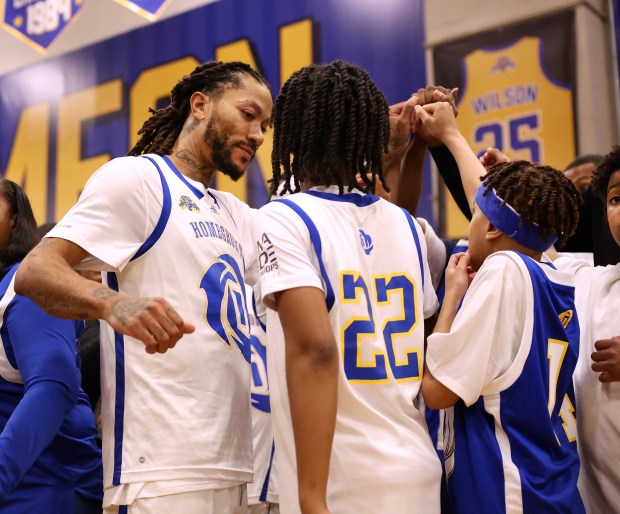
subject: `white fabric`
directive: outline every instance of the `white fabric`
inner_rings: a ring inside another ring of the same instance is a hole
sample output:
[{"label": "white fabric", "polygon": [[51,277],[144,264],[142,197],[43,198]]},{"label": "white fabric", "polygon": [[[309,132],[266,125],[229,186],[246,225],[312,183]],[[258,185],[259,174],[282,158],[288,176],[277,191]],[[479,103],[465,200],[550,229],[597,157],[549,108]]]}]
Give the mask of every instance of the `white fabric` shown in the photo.
[{"label": "white fabric", "polygon": [[[236,486],[230,488],[206,491],[194,491],[149,498],[141,498],[134,501],[127,509],[127,514],[154,514],[171,513],[194,514],[247,514],[248,509],[247,504],[245,486]],[[103,510],[103,514],[118,514],[119,506],[111,506]]]},{"label": "white fabric", "polygon": [[[86,185],[79,201],[48,235],[73,241],[93,256],[82,263],[82,268],[117,271],[119,290],[129,295],[143,297],[161,296],[169,302],[185,320],[196,325],[196,332],[184,336],[174,349],[165,354],[147,355],[143,343],[124,336],[124,366],[125,392],[121,397],[123,414],[121,486],[112,486],[115,446],[122,443],[115,435],[115,420],[117,361],[114,333],[106,323],[102,324],[101,342],[102,366],[102,414],[104,454],[104,505],[130,503],[136,498],[239,485],[252,480],[252,446],[249,392],[250,366],[235,344],[218,336],[207,322],[205,314],[208,296],[201,287],[201,280],[211,266],[221,262],[220,256],[229,255],[241,271],[254,260],[252,246],[247,240],[253,211],[232,196],[221,192],[212,192],[217,202],[199,182],[188,181],[205,195],[201,200],[173,172],[161,157],[151,156],[158,162],[170,189],[172,204],[170,218],[159,240],[147,253],[130,262],[131,258],[153,231],[162,211],[162,184],[156,168],[146,158],[130,157],[115,159],[96,172]],[[237,310],[243,309],[243,287],[231,279],[228,290],[238,303]],[[214,236],[200,236],[196,223],[212,223],[217,230]],[[248,315],[237,312],[240,330],[249,337]]]},{"label": "white fabric", "polygon": [[422,218],[416,218],[423,231],[427,249],[427,256],[430,274],[432,278],[433,286],[437,288],[443,275],[446,265],[447,256],[446,247],[443,241],[435,232],[433,228],[428,221]]},{"label": "white fabric", "polygon": [[581,463],[579,482],[579,488],[588,514],[606,514],[619,511],[620,505],[620,469],[618,465],[620,458],[620,383],[603,384],[598,380],[599,374],[591,370],[591,355],[595,350],[595,341],[620,335],[620,265],[601,267],[590,267],[587,262],[562,259],[555,260],[556,265],[576,271],[576,308],[581,332],[579,360],[574,375],[577,409],[578,445]]},{"label": "white fabric", "polygon": [[[248,306],[250,313],[250,328],[252,339],[252,354],[251,359],[253,375],[251,385],[252,402],[253,406],[251,410],[253,435],[253,449],[254,453],[253,462],[254,481],[248,485],[248,505],[252,506],[261,503],[260,499],[264,483],[268,479],[266,502],[278,504],[277,471],[274,457],[272,461],[273,435],[271,413],[263,410],[254,405],[254,395],[269,397],[269,385],[267,373],[267,362],[263,355],[258,351],[257,346],[263,350],[268,347],[266,334],[258,319],[255,311],[252,307],[253,303],[252,287],[246,286],[246,294]],[[261,322],[266,322],[263,318]],[[261,504],[266,505],[265,501]]]},{"label": "white fabric", "polygon": [[[493,395],[510,387],[520,375],[530,350],[534,303],[533,292],[529,273],[520,257],[513,253],[504,251],[493,254],[486,259],[474,278],[465,296],[461,307],[452,325],[450,333],[435,333],[428,337],[427,364],[434,377],[456,394],[470,407],[482,395]],[[570,282],[570,274],[554,270],[545,266],[544,271],[560,284]]]},{"label": "white fabric", "polygon": [[[415,307],[418,322],[407,337],[393,337],[393,344],[401,361],[406,351],[417,350],[420,375],[417,379],[396,381],[390,371],[387,381],[356,383],[347,380],[341,364],[338,386],[338,409],[328,485],[328,506],[332,514],[363,512],[368,514],[409,513],[415,504],[419,512],[439,513],[439,488],[441,469],[422,414],[413,403],[419,390],[423,359],[424,340],[423,319],[436,312],[437,303],[426,261],[426,247],[420,226],[414,223],[420,241],[424,262],[425,286],[423,291],[418,256],[411,230],[403,212],[383,199],[363,208],[347,202],[323,200],[304,193],[287,198],[301,207],[314,222],[321,237],[322,257],[336,301],[329,315],[336,339],[341,345],[341,331],[353,316],[368,317],[364,293],[359,292],[358,301],[342,302],[341,273],[359,272],[368,285],[369,294],[374,295],[373,277],[405,273],[414,281],[418,303]],[[291,208],[279,202],[272,202],[260,210],[253,223],[253,235],[264,252],[268,240],[272,252],[271,261],[262,267],[259,282],[261,296],[267,305],[273,308],[273,293],[305,285],[327,290],[306,224]],[[281,510],[287,514],[299,513],[294,440],[286,382],[284,337],[277,313],[267,309],[268,359],[272,412],[279,477]],[[371,300],[378,335],[388,319],[399,319],[403,314],[401,294],[394,290],[385,305]],[[375,356],[387,354],[384,338],[380,335],[358,338],[364,342],[358,346],[361,361],[372,363]],[[372,249],[367,256],[360,240],[359,228],[372,239]],[[337,188],[315,188],[316,190],[337,193]]]}]

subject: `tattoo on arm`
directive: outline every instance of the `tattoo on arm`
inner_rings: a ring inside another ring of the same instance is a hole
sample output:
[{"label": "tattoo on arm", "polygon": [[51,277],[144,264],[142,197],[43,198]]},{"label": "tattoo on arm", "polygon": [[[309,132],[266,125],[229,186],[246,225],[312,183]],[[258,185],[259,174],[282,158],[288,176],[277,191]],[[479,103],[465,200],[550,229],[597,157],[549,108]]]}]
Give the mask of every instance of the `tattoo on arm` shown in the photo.
[{"label": "tattoo on arm", "polygon": [[112,304],[112,312],[121,323],[125,323],[140,310],[145,310],[150,299],[140,298],[135,298],[123,297]]},{"label": "tattoo on arm", "polygon": [[118,295],[118,293],[106,287],[102,287],[93,291],[92,296],[97,299],[106,299],[114,297]]}]

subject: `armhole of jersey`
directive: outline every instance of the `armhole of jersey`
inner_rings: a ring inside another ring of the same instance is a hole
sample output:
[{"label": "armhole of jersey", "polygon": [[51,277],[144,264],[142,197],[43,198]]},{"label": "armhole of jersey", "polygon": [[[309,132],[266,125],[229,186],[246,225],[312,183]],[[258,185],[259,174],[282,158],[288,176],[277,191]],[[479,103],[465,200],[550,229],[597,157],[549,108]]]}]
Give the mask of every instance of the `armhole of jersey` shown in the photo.
[{"label": "armhole of jersey", "polygon": [[260,326],[265,333],[266,331],[266,326],[259,317],[257,312],[255,294],[254,295],[254,290],[252,290],[251,301],[252,299],[252,307],[255,318]]},{"label": "armhole of jersey", "polygon": [[322,276],[325,282],[326,290],[326,302],[328,311],[330,312],[335,302],[335,295],[325,268],[322,257],[322,245],[319,233],[314,223],[303,209],[293,202],[287,199],[280,199],[275,201],[281,202],[291,208],[302,220],[308,229],[313,247],[317,256]]},{"label": "armhole of jersey", "polygon": [[171,195],[168,185],[158,164],[151,157],[143,156],[144,158],[149,160],[156,168],[159,174],[162,185],[163,193],[163,200],[162,211],[158,221],[153,231],[131,259],[129,260],[132,261],[140,257],[153,247],[163,233],[169,219],[171,210]]},{"label": "armhole of jersey", "polygon": [[[115,361],[115,381],[114,418],[113,425],[114,437],[113,460],[113,472],[112,485],[120,485],[121,481],[122,465],[124,425],[125,376],[124,355],[124,337],[121,333],[114,331]],[[116,274],[112,272],[106,272],[106,281],[109,288],[119,293],[118,280]]]},{"label": "armhole of jersey", "polygon": [[237,224],[231,212],[226,205],[218,195],[214,194],[212,191],[208,191],[209,196],[216,202],[216,204],[220,205],[225,209],[229,216],[235,227],[237,227]]},{"label": "armhole of jersey", "polygon": [[409,212],[404,209],[402,209],[409,224],[415,243],[417,251],[419,261],[422,280],[422,290],[424,291],[425,274],[424,269],[424,260],[422,254],[420,240],[414,223],[413,218]]}]

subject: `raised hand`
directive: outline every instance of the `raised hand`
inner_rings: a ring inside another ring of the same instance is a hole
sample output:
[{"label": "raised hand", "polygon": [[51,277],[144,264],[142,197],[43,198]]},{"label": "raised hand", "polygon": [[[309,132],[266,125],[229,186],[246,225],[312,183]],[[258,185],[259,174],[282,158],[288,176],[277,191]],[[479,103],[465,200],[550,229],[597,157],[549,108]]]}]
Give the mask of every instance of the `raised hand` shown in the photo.
[{"label": "raised hand", "polygon": [[480,158],[480,162],[483,164],[484,168],[488,171],[491,166],[498,163],[509,162],[510,160],[507,156],[498,149],[490,146]]},{"label": "raised hand", "polygon": [[[456,100],[458,93],[458,88],[454,88],[450,90],[442,86],[436,86],[430,85],[420,89],[411,96],[416,99],[416,104],[422,106],[439,102],[447,102],[451,107],[455,117],[459,114],[456,105]],[[414,125],[413,129],[416,135],[422,138],[428,147],[435,147],[442,144],[441,140],[433,136],[420,121],[418,117],[414,115]]]},{"label": "raised hand", "polygon": [[446,102],[439,102],[437,103],[427,104],[423,106],[416,105],[414,109],[417,117],[416,128],[416,133],[425,134],[424,138],[430,146],[434,146],[428,143],[429,138],[433,141],[439,141],[445,145],[450,137],[460,135],[453,110],[450,104]]},{"label": "raised hand", "polygon": [[467,253],[461,252],[451,256],[445,271],[445,297],[449,297],[454,301],[460,303],[466,292],[471,281],[472,274],[472,270],[470,266],[470,258]]}]

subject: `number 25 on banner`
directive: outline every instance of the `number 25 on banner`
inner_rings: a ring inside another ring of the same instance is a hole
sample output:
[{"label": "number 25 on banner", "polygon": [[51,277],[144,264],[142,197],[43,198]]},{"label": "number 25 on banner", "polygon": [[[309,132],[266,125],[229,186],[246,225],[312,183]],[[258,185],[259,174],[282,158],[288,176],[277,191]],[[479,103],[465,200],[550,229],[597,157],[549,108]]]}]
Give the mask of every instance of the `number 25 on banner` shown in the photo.
[{"label": "number 25 on banner", "polygon": [[479,149],[478,153],[479,157],[483,155],[487,147],[494,147],[505,153],[512,158],[521,158],[536,162],[541,162],[543,158],[543,147],[541,139],[538,135],[541,127],[541,115],[539,110],[502,120],[496,120],[483,123],[474,127],[472,140],[474,148]]}]

